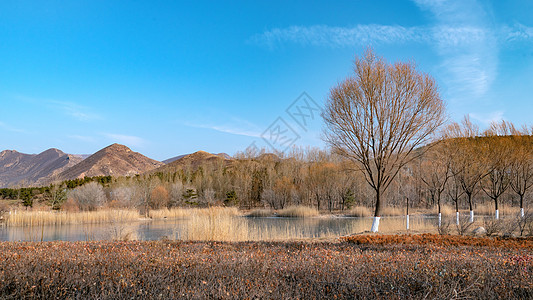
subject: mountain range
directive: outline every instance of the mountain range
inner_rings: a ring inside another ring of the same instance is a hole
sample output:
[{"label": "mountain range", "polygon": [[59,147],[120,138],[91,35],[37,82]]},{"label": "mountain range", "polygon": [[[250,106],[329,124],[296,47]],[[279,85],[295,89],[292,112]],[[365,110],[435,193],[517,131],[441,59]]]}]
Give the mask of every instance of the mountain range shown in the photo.
[{"label": "mountain range", "polygon": [[0,153],[0,188],[11,187],[41,186],[60,181],[86,177],[101,176],[131,176],[137,174],[141,174],[152,171],[165,171],[186,165],[196,166],[205,161],[213,162],[218,161],[227,162],[231,160],[230,156],[224,153],[216,154],[211,154],[203,151],[199,151],[191,154],[177,156],[161,162],[147,157],[130,149],[126,146],[118,144],[112,144],[91,155],[81,155],[67,154],[55,148],[49,149],[39,154],[27,154],[18,152],[14,150],[5,150]]}]

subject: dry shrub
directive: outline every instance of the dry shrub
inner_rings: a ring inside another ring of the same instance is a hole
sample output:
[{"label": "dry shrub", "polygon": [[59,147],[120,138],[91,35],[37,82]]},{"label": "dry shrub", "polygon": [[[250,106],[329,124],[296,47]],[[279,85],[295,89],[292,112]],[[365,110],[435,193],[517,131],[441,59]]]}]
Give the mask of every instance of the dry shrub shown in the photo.
[{"label": "dry shrub", "polygon": [[312,208],[305,206],[291,206],[278,211],[278,216],[283,217],[311,217],[318,216],[319,214],[318,210],[314,208]]},{"label": "dry shrub", "polygon": [[152,190],[150,200],[150,207],[153,209],[158,209],[169,206],[169,200],[170,200],[168,191],[164,186],[160,185],[159,185]]},{"label": "dry shrub", "polygon": [[357,206],[350,209],[350,210],[347,214],[347,216],[352,217],[368,217],[372,216],[372,213],[369,208],[368,208],[364,206]]},{"label": "dry shrub", "polygon": [[360,299],[531,299],[533,295],[533,258],[530,248],[491,247],[494,239],[487,239],[487,247],[463,245],[473,238],[458,237],[460,242],[448,241],[461,247],[443,245],[448,236],[426,237],[443,247],[417,243],[407,244],[394,235],[399,242],[392,240],[390,244],[377,244],[285,242],[237,243],[202,242],[94,242],[0,243],[0,268],[3,272],[0,287],[0,299],[148,299],[152,298],[173,299]]},{"label": "dry shrub", "polygon": [[533,238],[511,238],[489,237],[480,237],[449,235],[442,235],[425,233],[427,234],[406,235],[408,234],[396,235],[381,235],[377,234],[369,235],[357,235],[346,237],[342,237],[341,240],[352,243],[359,244],[382,245],[406,244],[417,245],[431,245],[448,247],[449,246],[468,246],[496,248],[519,249],[533,250]]},{"label": "dry shrub", "polygon": [[77,203],[74,199],[70,198],[68,198],[63,204],[61,207],[61,210],[67,212],[71,213],[73,212],[77,212],[79,211],[79,207]]}]

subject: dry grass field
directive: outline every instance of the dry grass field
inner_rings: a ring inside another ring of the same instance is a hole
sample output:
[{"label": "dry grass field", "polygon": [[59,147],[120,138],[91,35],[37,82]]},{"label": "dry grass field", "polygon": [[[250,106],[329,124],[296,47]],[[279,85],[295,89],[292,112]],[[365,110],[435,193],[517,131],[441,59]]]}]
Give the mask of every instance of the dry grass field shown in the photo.
[{"label": "dry grass field", "polygon": [[284,299],[320,298],[341,299],[345,298],[440,299],[531,299],[533,295],[533,240],[449,237],[436,235],[412,236],[357,236],[348,241],[322,242],[174,242],[168,241],[146,242],[92,242],[0,243],[0,299],[21,298],[53,299],[60,298],[106,299],[186,298],[249,299],[255,298]]}]

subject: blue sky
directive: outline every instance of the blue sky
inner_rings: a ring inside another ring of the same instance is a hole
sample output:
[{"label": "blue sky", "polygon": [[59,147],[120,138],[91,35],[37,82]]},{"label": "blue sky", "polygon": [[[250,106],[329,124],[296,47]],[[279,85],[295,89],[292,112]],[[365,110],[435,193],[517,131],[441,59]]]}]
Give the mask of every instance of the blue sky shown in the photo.
[{"label": "blue sky", "polygon": [[304,124],[288,109],[295,100],[297,107],[303,93],[308,104],[322,105],[330,88],[350,74],[354,57],[370,46],[389,61],[414,60],[421,71],[429,73],[437,80],[452,119],[459,120],[467,113],[482,127],[490,121],[503,118],[518,124],[530,124],[533,108],[533,1],[428,1],[226,1],[10,1],[0,1],[0,149],[14,149],[28,153],[38,153],[53,146],[69,153],[92,153],[114,142],[125,144],[134,150],[159,160],[200,150],[233,154],[250,146],[269,147],[265,140],[272,142],[271,130],[291,128],[290,134],[297,145],[324,146],[320,138],[322,122],[315,112]]}]

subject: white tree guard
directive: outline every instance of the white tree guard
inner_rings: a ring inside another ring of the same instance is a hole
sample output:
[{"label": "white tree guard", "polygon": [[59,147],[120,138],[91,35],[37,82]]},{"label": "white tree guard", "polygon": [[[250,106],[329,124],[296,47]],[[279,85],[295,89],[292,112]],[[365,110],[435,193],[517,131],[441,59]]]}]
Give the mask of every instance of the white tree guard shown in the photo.
[{"label": "white tree guard", "polygon": [[371,232],[377,232],[379,231],[379,227],[380,217],[375,217],[374,216],[372,225],[371,230]]}]

